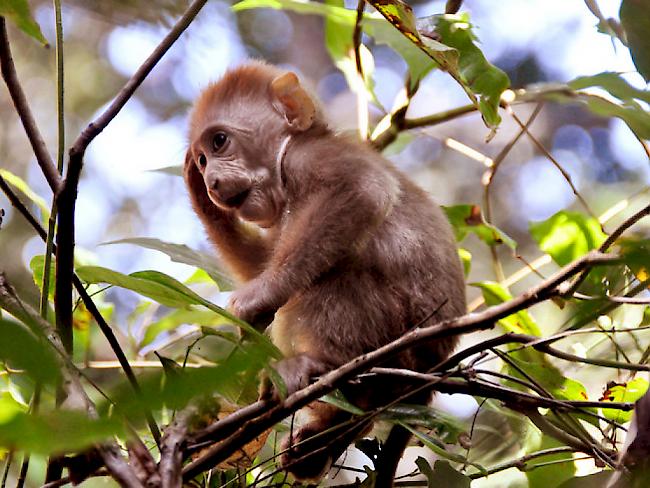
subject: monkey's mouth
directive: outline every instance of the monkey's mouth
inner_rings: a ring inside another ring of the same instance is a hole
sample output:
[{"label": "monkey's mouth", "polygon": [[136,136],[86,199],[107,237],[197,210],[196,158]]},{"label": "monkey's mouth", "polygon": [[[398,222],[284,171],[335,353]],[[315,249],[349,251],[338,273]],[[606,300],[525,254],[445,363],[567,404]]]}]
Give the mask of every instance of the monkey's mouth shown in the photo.
[{"label": "monkey's mouth", "polygon": [[237,208],[241,207],[246,199],[250,193],[251,189],[249,188],[227,198],[221,200],[226,207],[233,208]]}]

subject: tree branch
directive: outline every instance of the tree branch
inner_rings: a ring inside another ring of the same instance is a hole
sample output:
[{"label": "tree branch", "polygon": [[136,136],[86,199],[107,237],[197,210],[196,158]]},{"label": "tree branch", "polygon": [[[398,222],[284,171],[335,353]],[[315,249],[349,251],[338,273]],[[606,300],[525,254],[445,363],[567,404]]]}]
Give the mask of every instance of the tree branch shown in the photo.
[{"label": "tree branch", "polygon": [[39,165],[52,191],[56,196],[61,186],[61,178],[51,157],[33,116],[25,95],[20,84],[13,61],[4,18],[0,16],[0,69],[17,112],[20,118]]},{"label": "tree branch", "polygon": [[183,471],[184,479],[189,479],[223,461],[242,444],[250,441],[260,433],[288,415],[334,389],[345,380],[374,366],[406,349],[424,341],[492,328],[497,321],[511,314],[556,295],[558,286],[568,278],[578,273],[588,266],[618,262],[618,257],[595,252],[591,252],[563,268],[550,277],[521,295],[501,304],[492,307],[480,313],[466,315],[458,318],[427,327],[415,328],[400,338],[368,354],[361,356],[326,374],[313,384],[291,395],[262,415],[242,426],[237,432],[221,442],[207,449],[205,453],[185,467]]}]

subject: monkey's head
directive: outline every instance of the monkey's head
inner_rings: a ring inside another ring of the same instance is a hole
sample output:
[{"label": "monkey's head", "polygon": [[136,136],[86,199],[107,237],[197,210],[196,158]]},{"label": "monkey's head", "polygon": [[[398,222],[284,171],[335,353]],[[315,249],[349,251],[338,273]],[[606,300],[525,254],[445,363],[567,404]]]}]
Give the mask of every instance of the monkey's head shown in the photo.
[{"label": "monkey's head", "polygon": [[234,212],[243,219],[268,228],[278,222],[286,202],[281,166],[287,144],[291,137],[312,130],[321,130],[325,125],[313,100],[300,84],[295,74],[258,62],[252,62],[226,73],[221,80],[207,87],[198,98],[190,117],[190,145],[186,154],[185,171],[189,182],[189,172],[198,171],[202,176],[206,191],[211,201],[221,209]]}]

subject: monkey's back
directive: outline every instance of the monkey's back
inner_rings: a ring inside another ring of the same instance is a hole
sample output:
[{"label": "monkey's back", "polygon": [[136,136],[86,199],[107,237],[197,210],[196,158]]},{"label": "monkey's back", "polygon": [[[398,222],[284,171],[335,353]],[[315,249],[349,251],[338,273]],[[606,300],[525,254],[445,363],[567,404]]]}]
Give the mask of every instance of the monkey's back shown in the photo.
[{"label": "monkey's back", "polygon": [[[437,309],[426,325],[464,314],[466,309],[464,279],[455,241],[451,227],[441,209],[427,194],[375,151],[338,137],[334,139],[339,146],[339,154],[346,154],[351,172],[361,165],[363,173],[362,185],[392,195],[385,216],[363,240],[362,245],[351,245],[346,255],[313,283],[311,287],[299,293],[277,312],[274,327],[283,331],[272,336],[284,354],[296,354],[307,351],[313,354],[313,344],[322,344],[322,360],[335,367],[359,355],[373,350],[399,337]],[[389,365],[419,370],[424,370],[448,356],[455,346],[455,337],[435,341],[399,356]],[[319,328],[310,327],[307,318],[318,316]],[[300,163],[328,165],[325,157],[322,161]],[[352,208],[349,213],[351,220],[358,217]],[[324,154],[331,154],[331,146]]]}]

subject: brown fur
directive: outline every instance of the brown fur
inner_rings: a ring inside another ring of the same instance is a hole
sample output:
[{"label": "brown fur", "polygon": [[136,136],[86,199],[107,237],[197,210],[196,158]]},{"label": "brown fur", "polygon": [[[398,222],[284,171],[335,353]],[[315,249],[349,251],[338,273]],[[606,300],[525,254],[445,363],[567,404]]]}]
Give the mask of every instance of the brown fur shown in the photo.
[{"label": "brown fur", "polygon": [[[274,316],[270,334],[287,359],[278,366],[290,393],[306,385],[311,378],[398,338],[442,304],[433,321],[443,320],[465,313],[464,282],[453,235],[445,216],[428,195],[371,148],[331,132],[315,104],[294,77],[276,68],[255,61],[227,73],[218,83],[210,85],[198,98],[190,120],[190,147],[186,156],[185,175],[193,206],[222,257],[243,284],[232,296],[230,309],[243,319],[262,327]],[[396,357],[384,365],[424,371],[448,356],[455,346],[455,339],[449,338],[430,343]],[[365,426],[357,426],[351,434],[333,439],[329,449],[287,468],[301,479],[318,477]],[[309,407],[313,420],[299,429],[289,441],[295,443],[350,417],[330,406],[317,402]],[[382,381],[379,389],[369,383],[345,392],[361,408],[372,408],[393,399],[403,388]],[[212,147],[214,135],[221,130],[229,136],[228,146],[217,152]],[[305,448],[285,454],[280,461],[286,467],[301,453],[312,452]],[[292,136],[280,165],[276,162],[286,136]]]}]

